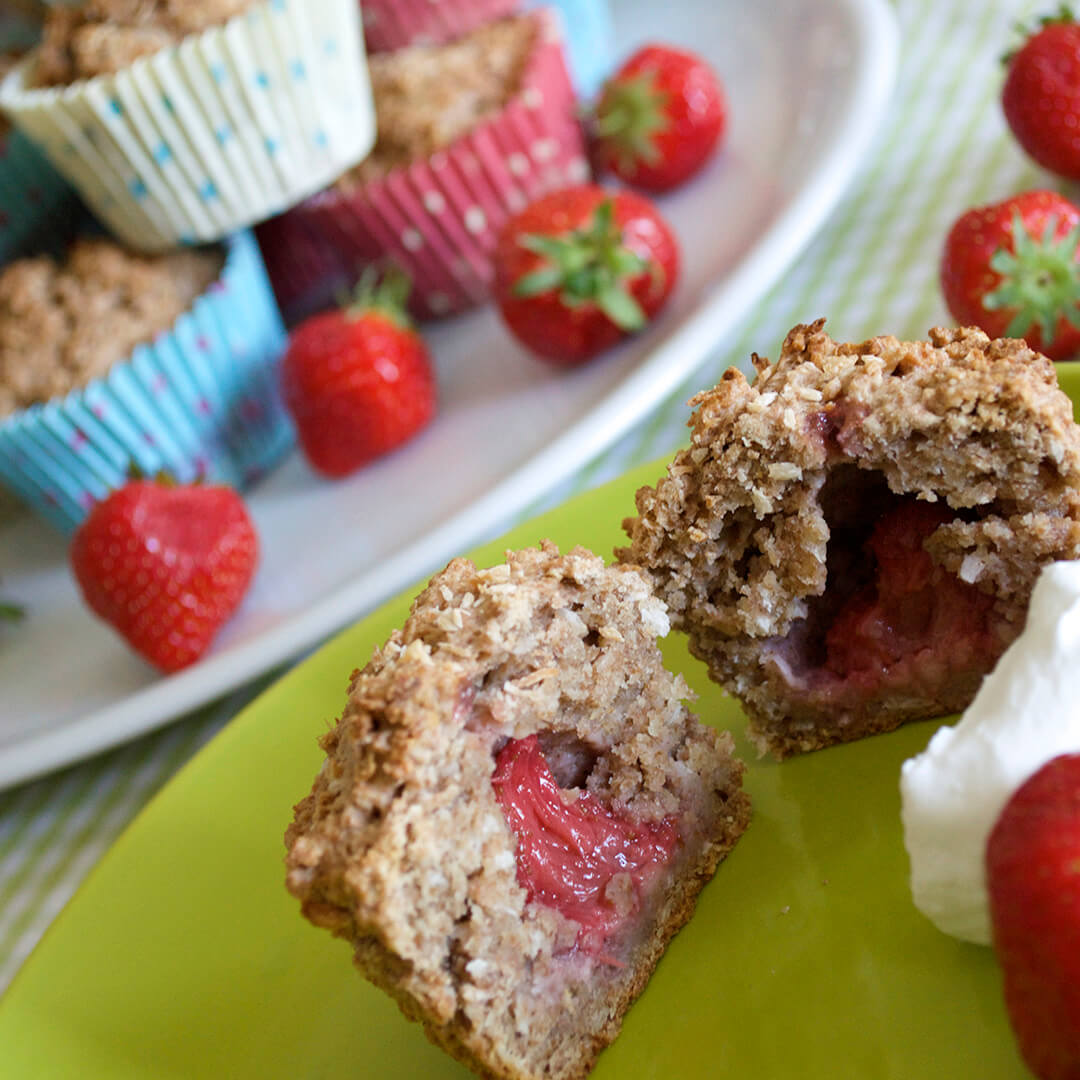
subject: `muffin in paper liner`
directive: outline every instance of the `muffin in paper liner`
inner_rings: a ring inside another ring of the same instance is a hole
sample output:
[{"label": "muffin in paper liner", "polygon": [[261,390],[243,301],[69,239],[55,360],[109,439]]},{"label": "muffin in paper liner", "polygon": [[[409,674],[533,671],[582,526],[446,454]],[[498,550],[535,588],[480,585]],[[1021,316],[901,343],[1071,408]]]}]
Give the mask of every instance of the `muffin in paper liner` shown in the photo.
[{"label": "muffin in paper liner", "polygon": [[439,44],[459,38],[481,24],[515,12],[521,6],[519,0],[387,0],[362,0],[361,9],[365,38],[371,52],[387,51],[418,44]]},{"label": "muffin in paper liner", "polygon": [[0,86],[0,105],[15,124],[38,144],[115,236],[138,251],[157,252],[181,245],[216,241],[234,230],[270,216],[318,190],[364,157],[375,140],[374,114],[356,0],[263,0],[246,13],[145,58],[114,74],[104,74],[63,87],[32,88],[34,55],[19,64]]},{"label": "muffin in paper liner", "polygon": [[516,93],[500,111],[437,152],[348,189],[342,183],[309,199],[257,230],[271,279],[287,320],[293,321],[328,304],[336,294],[352,285],[366,265],[394,263],[413,281],[410,308],[418,318],[439,317],[464,310],[487,300],[492,278],[492,257],[501,225],[532,200],[555,189],[586,181],[590,172],[575,97],[564,59],[556,14],[544,8],[525,17],[538,20],[538,32]]},{"label": "muffin in paper liner", "polygon": [[60,530],[71,533],[94,503],[127,481],[134,470],[147,475],[167,474],[184,483],[201,478],[242,488],[254,482],[292,446],[295,434],[279,393],[279,362],[287,339],[252,233],[243,231],[226,239],[226,260],[220,276],[167,331],[134,349],[127,361],[114,365],[106,375],[64,396],[19,411],[0,422],[0,481]]}]

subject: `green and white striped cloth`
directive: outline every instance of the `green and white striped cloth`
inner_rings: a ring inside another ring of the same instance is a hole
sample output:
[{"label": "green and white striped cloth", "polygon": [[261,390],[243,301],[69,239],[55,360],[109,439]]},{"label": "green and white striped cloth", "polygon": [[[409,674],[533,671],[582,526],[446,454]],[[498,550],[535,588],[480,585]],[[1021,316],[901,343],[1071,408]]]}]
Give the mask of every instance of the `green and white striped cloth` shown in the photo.
[{"label": "green and white striped cloth", "polygon": [[[944,234],[965,208],[1035,186],[1062,186],[1024,158],[1005,128],[998,101],[1002,76],[1000,57],[1015,40],[1014,23],[1055,7],[1056,3],[1006,0],[976,5],[968,0],[896,0],[901,36],[900,69],[891,109],[882,122],[877,141],[848,193],[794,268],[718,346],[712,360],[620,442],[528,512],[533,513],[636,465],[672,452],[685,438],[689,396],[714,382],[729,364],[747,365],[751,350],[773,357],[791,325],[827,315],[830,334],[847,341],[882,333],[919,338],[933,325],[949,323],[937,285],[937,263]],[[1,992],[88,871],[137,812],[176,770],[279,673],[273,673],[163,730],[94,759],[0,795],[0,988]]]}]

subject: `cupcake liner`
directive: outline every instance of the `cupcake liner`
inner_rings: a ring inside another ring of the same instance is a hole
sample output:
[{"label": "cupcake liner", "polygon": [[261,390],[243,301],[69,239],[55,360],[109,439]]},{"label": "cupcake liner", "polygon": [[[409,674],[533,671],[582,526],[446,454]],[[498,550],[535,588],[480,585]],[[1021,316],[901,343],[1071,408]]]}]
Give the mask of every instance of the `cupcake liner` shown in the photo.
[{"label": "cupcake liner", "polygon": [[463,36],[482,24],[512,13],[518,9],[520,0],[373,0],[362,0],[361,9],[364,32],[368,47],[373,52],[388,51],[411,45],[442,44]]},{"label": "cupcake liner", "polygon": [[300,318],[316,307],[303,308],[355,281],[364,267],[374,262],[396,263],[414,282],[410,306],[418,318],[444,316],[473,306],[487,299],[493,274],[492,258],[499,231],[508,218],[536,198],[552,190],[589,179],[589,167],[575,99],[563,57],[556,16],[545,9],[531,15],[541,23],[533,53],[526,66],[519,91],[499,113],[431,157],[394,170],[353,190],[332,189],[314,196],[259,231],[275,291],[288,319]]},{"label": "cupcake liner", "polygon": [[184,483],[201,478],[242,488],[253,482],[291,447],[294,433],[278,389],[278,362],[287,340],[253,236],[245,231],[228,238],[225,266],[220,277],[168,330],[135,349],[127,361],[116,365],[103,377],[68,395],[17,413],[0,423],[0,480],[60,530],[73,532],[91,506],[128,480],[133,468],[147,475],[165,473]]},{"label": "cupcake liner", "polygon": [[364,157],[375,140],[374,113],[355,0],[265,0],[245,14],[137,62],[115,75],[102,75],[61,88],[27,89],[34,62],[32,54],[0,86],[0,105],[71,182],[106,226],[131,248],[150,252],[217,240],[234,230],[270,216],[321,188]]}]

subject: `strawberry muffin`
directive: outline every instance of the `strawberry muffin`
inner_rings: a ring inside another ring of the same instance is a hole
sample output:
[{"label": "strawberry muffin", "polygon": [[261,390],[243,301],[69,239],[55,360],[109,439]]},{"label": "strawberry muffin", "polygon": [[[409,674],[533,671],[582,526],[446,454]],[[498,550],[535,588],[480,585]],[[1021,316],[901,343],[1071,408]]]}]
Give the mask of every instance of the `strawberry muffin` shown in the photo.
[{"label": "strawberry muffin", "polygon": [[642,567],[713,679],[740,698],[749,718],[748,733],[760,749],[781,758],[962,709],[970,702],[981,680],[1023,627],[1032,586],[1043,564],[1080,557],[1080,433],[1051,363],[1018,340],[992,340],[976,329],[932,330],[929,342],[904,342],[885,335],[859,344],[837,344],[824,332],[823,320],[790,331],[776,364],[754,356],[758,375],[753,385],[732,368],[715,388],[695,397],[691,446],[677,454],[665,478],[637,493],[638,516],[624,523],[631,542],[617,557]]},{"label": "strawberry muffin", "polygon": [[370,59],[379,136],[371,155],[325,190],[257,231],[278,298],[289,322],[327,305],[371,263],[394,263],[412,279],[411,309],[419,318],[444,316],[487,300],[493,273],[492,257],[500,229],[510,216],[540,195],[589,177],[583,135],[554,14],[543,10],[486,24],[453,43],[439,46],[414,46]]},{"label": "strawberry muffin", "polygon": [[328,757],[287,833],[287,884],[309,919],[349,942],[360,971],[392,995],[433,1041],[483,1076],[565,1080],[586,1075],[601,1049],[616,1037],[629,1003],[642,991],[669,939],[691,916],[697,895],[749,822],[749,802],[741,787],[742,765],[732,755],[732,738],[701,725],[682,704],[689,688],[663,667],[655,637],[669,626],[664,608],[634,569],[610,567],[580,547],[564,556],[547,543],[541,549],[509,552],[505,563],[485,570],[456,559],[417,597],[405,626],[353,677],[344,714],[322,743]]},{"label": "strawberry muffin", "polygon": [[374,118],[356,0],[88,0],[49,7],[42,44],[0,84],[0,107],[70,181],[97,216],[127,247],[148,252],[219,240],[232,231],[279,212],[322,187],[362,158],[374,140]]},{"label": "strawberry muffin", "polygon": [[201,478],[240,487],[251,484],[290,448],[294,436],[278,387],[278,367],[286,337],[253,236],[241,231],[219,246],[148,257],[130,252],[106,237],[84,235],[70,243],[55,235],[43,253],[14,260],[0,272],[0,482],[63,531],[71,532],[95,503],[126,482],[134,470],[148,477],[162,473],[184,483]]}]

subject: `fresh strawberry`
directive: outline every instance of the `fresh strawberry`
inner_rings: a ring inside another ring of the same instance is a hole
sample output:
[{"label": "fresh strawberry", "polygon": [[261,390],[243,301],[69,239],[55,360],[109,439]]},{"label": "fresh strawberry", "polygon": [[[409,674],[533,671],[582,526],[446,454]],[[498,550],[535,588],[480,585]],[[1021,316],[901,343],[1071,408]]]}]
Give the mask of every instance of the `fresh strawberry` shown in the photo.
[{"label": "fresh strawberry", "polygon": [[714,152],[725,128],[727,111],[724,93],[714,72],[704,60],[689,51],[653,44],[638,50],[606,83],[596,107],[594,120],[595,154],[598,167],[609,169],[628,183],[657,193],[677,186],[699,170]]},{"label": "fresh strawberry", "polygon": [[404,313],[410,284],[404,274],[391,273],[379,285],[364,279],[350,306],[312,316],[293,331],[283,362],[282,374],[284,399],[297,427],[300,443],[310,464],[327,476],[344,476],[410,439],[433,418],[436,406],[436,384],[427,348]]},{"label": "fresh strawberry", "polygon": [[1055,757],[1019,787],[1004,807],[990,835],[986,851],[986,872],[994,944],[1003,974],[1005,1002],[1022,1057],[1039,1080],[1077,1080],[1080,1076],[1080,753]]},{"label": "fresh strawberry", "polygon": [[196,661],[242,601],[253,576],[258,556],[257,534],[241,497],[230,488],[213,486],[174,486],[156,481],[140,480],[131,482],[94,506],[75,534],[70,553],[73,572],[87,605],[118,631],[139,654],[164,671],[174,672]]},{"label": "fresh strawberry", "polygon": [[630,192],[612,192],[591,184],[555,191],[530,205],[505,224],[495,254],[495,295],[505,323],[520,341],[539,356],[558,365],[577,365],[646,325],[667,300],[679,274],[679,250],[674,235],[650,201]]},{"label": "fresh strawberry", "polygon": [[1000,203],[969,210],[956,221],[947,237],[941,264],[941,283],[947,305],[958,324],[980,326],[990,337],[1022,337],[1034,349],[1057,361],[1073,357],[1080,348],[1080,210],[1056,192],[1035,189],[1012,197]]},{"label": "fresh strawberry", "polygon": [[1058,14],[1040,20],[1039,27],[1009,59],[1009,66],[1002,94],[1003,111],[1010,128],[1021,145],[1036,162],[1058,175],[1072,179],[1080,179],[1080,28],[1064,5]]}]

